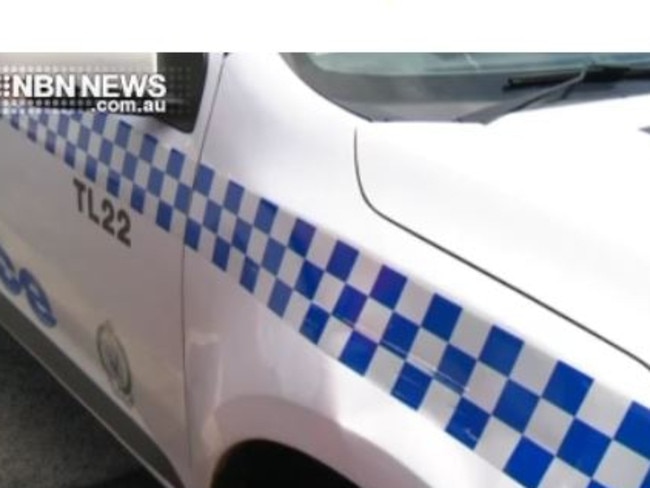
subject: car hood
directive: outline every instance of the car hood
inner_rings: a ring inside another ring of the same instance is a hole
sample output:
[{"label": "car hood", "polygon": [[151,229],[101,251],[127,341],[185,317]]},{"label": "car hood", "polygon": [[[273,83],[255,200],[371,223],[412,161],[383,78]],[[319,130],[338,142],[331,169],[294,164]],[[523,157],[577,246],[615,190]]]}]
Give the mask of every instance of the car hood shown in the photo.
[{"label": "car hood", "polygon": [[360,182],[370,205],[382,215],[481,268],[579,322],[647,362],[650,358],[650,132],[650,95],[622,99],[562,106],[513,113],[487,125],[451,123],[370,123],[359,128],[357,142]]}]

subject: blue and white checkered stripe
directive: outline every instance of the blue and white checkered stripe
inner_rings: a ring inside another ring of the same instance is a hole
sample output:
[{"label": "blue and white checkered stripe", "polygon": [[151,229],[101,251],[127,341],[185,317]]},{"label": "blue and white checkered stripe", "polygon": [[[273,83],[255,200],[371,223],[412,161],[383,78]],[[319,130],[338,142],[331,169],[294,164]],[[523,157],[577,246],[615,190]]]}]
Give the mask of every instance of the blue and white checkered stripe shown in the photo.
[{"label": "blue and white checkered stripe", "polygon": [[418,411],[470,449],[526,487],[582,486],[587,487],[650,488],[650,409],[618,395],[566,363],[557,360],[498,325],[493,324],[435,291],[420,285],[399,272],[325,230],[320,229],[216,173],[209,165],[187,161],[182,153],[166,147],[114,117],[52,114],[35,118],[13,117],[9,122],[79,172],[157,224],[162,229],[182,237],[185,244],[229,276],[312,343],[407,406]]}]

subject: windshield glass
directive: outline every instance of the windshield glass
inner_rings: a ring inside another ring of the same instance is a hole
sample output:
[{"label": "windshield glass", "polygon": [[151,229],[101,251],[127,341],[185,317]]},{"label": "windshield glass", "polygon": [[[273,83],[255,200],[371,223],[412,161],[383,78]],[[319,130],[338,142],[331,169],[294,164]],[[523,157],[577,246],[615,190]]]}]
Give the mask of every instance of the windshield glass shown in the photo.
[{"label": "windshield glass", "polygon": [[[521,89],[509,90],[508,81],[515,77],[578,71],[590,65],[642,67],[650,67],[650,54],[646,53],[308,53],[287,55],[286,59],[301,78],[320,94],[350,111],[372,120],[455,120],[465,114],[523,94]],[[573,90],[570,98],[562,103],[572,103],[650,91],[649,81],[630,78],[629,83],[612,83],[586,84],[578,90]],[[534,83],[522,89],[534,90],[539,88]]]}]

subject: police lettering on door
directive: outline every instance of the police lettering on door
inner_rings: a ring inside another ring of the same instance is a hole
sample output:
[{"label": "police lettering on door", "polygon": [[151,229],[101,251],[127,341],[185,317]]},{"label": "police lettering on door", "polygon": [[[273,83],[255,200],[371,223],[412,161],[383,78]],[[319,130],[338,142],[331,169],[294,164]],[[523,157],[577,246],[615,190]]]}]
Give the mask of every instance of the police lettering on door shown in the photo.
[{"label": "police lettering on door", "polygon": [[0,281],[7,292],[17,297],[24,294],[31,309],[43,325],[48,327],[52,327],[56,325],[57,321],[51,308],[50,302],[44,290],[33,274],[27,268],[20,268],[16,266],[4,248],[0,244]]}]

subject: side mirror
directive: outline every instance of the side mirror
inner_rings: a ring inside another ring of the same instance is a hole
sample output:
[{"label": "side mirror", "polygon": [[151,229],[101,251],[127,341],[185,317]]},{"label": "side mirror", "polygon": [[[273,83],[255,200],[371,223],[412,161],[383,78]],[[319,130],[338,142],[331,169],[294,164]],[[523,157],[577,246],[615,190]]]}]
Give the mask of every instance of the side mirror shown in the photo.
[{"label": "side mirror", "polygon": [[199,111],[206,78],[208,57],[205,53],[158,53],[156,57],[156,72],[163,74],[167,81],[167,112],[160,114],[156,114],[156,118],[184,132],[193,132]]}]

